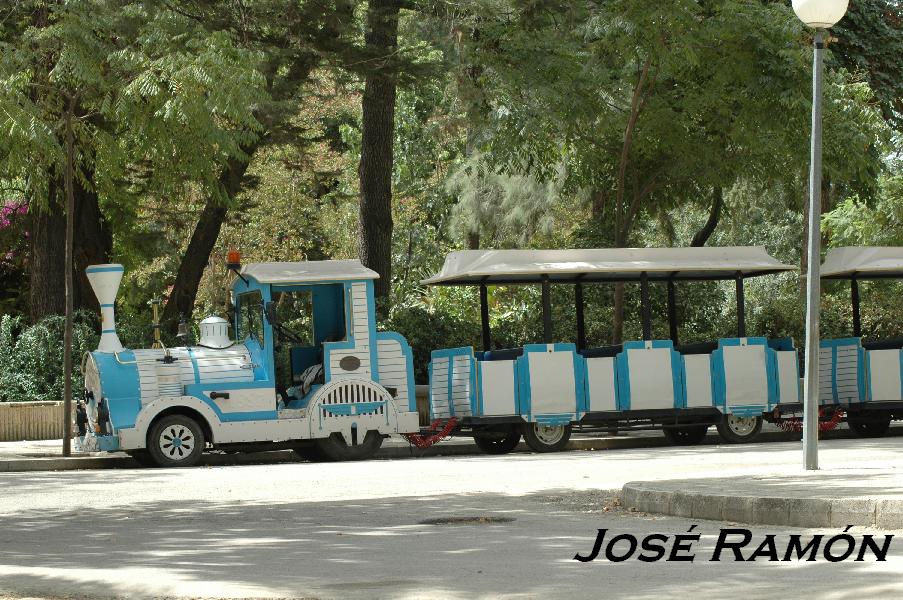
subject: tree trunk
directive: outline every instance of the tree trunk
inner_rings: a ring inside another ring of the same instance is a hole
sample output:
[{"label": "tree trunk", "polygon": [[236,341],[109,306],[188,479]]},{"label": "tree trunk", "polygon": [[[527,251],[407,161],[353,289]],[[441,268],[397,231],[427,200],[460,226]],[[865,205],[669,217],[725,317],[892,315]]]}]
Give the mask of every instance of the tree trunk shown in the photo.
[{"label": "tree trunk", "polygon": [[395,99],[396,93],[396,77],[393,69],[386,64],[389,56],[396,51],[399,11],[397,0],[370,0],[368,7],[368,31],[366,35],[367,46],[386,59],[377,61],[377,66],[367,75],[362,102],[362,137],[359,170],[360,192],[360,225],[359,252],[362,263],[377,272],[380,277],[375,283],[375,293],[379,301],[378,308],[382,315],[388,310],[387,301],[391,287],[392,221],[392,185]]},{"label": "tree trunk", "polygon": [[[194,230],[179,267],[172,291],[164,308],[161,320],[162,328],[174,334],[181,319],[189,320],[193,312],[199,286],[224,221],[228,212],[228,206],[218,198],[210,197],[207,201]],[[246,152],[247,159],[243,161],[232,159],[219,180],[230,201],[239,191],[255,147]]]},{"label": "tree trunk", "polygon": [[[73,252],[75,283],[73,293],[74,307],[99,312],[100,307],[86,274],[85,268],[93,264],[101,264],[109,262],[112,250],[112,233],[108,224],[100,210],[97,193],[93,190],[87,189],[76,179],[73,185],[75,208],[75,236]],[[86,177],[93,177],[93,173],[85,173]]]},{"label": "tree trunk", "polygon": [[64,244],[66,224],[65,213],[59,201],[60,184],[57,176],[51,175],[48,187],[47,207],[40,207],[34,202],[29,205],[29,275],[29,311],[32,324],[49,315],[65,313],[65,295],[64,290],[65,266]]},{"label": "tree trunk", "polygon": [[723,204],[723,189],[719,186],[713,187],[712,199],[712,203],[707,221],[704,225],[693,237],[690,246],[693,247],[700,247],[704,246],[717,227],[720,220]]}]

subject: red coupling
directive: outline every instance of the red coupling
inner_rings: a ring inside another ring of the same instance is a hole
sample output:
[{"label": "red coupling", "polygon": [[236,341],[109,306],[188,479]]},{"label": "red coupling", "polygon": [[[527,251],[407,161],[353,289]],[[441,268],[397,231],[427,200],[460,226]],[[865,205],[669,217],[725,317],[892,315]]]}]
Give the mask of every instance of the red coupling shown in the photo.
[{"label": "red coupling", "polygon": [[[841,408],[837,408],[830,419],[826,420],[822,420],[826,411],[822,407],[819,411],[819,431],[822,432],[833,430],[840,422],[846,412]],[[774,424],[784,431],[789,432],[801,432],[803,429],[803,421],[801,417],[793,417],[786,419],[778,419]]]},{"label": "red coupling", "polygon": [[441,419],[434,420],[430,425],[428,432],[434,432],[425,434],[415,433],[402,434],[410,443],[418,448],[423,449],[427,448],[441,441],[450,435],[452,431],[457,425],[457,417],[451,417],[440,430]]}]

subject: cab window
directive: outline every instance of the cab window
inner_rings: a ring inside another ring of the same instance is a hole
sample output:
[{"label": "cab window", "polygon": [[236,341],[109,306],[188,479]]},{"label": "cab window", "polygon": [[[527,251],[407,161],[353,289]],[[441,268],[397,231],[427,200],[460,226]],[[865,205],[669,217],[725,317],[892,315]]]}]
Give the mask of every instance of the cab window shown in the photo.
[{"label": "cab window", "polygon": [[262,344],[263,342],[263,305],[261,292],[258,290],[239,295],[239,334],[238,338],[242,339],[249,336],[252,337]]}]

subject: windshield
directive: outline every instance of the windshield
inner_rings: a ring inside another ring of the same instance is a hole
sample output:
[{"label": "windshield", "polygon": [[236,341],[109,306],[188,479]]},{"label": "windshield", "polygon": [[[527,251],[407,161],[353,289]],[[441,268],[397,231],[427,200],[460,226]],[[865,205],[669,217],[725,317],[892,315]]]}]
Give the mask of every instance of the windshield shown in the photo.
[{"label": "windshield", "polygon": [[261,292],[257,290],[239,295],[238,307],[239,311],[238,335],[238,339],[242,339],[249,336],[262,343],[263,339],[263,334],[262,311],[263,305]]}]

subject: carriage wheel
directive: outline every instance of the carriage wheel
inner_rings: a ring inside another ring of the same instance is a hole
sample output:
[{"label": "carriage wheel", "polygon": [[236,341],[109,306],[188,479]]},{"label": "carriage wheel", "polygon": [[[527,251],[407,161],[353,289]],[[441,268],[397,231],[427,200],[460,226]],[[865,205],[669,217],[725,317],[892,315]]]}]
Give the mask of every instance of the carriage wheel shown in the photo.
[{"label": "carriage wheel", "polygon": [[567,444],[571,436],[572,428],[570,424],[564,425],[545,425],[537,423],[527,423],[522,428],[522,432],[525,443],[536,452],[554,452],[562,450]]},{"label": "carriage wheel", "polygon": [[760,432],[762,427],[762,416],[744,417],[731,414],[725,414],[716,426],[719,434],[727,443],[746,443],[750,442],[756,438]]},{"label": "carriage wheel", "polygon": [[513,427],[507,428],[497,428],[487,429],[474,432],[474,440],[479,449],[486,454],[499,455],[506,454],[512,451],[519,444],[521,433]]}]

